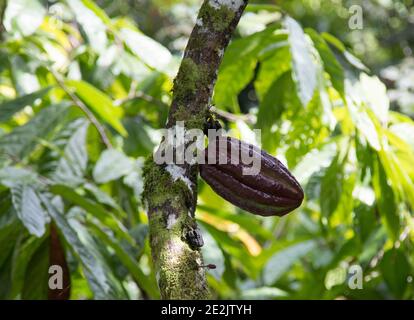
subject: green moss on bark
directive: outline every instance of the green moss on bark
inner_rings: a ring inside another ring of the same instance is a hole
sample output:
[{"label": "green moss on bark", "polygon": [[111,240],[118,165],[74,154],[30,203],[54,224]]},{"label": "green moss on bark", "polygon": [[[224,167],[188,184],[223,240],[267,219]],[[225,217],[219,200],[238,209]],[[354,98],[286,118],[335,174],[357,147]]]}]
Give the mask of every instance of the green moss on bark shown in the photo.
[{"label": "green moss on bark", "polygon": [[[143,198],[148,206],[151,250],[156,271],[160,290],[163,299],[206,299],[210,296],[205,284],[204,272],[199,266],[203,264],[199,250],[194,250],[186,241],[183,231],[193,228],[195,223],[192,215],[188,213],[189,209],[188,200],[192,199],[191,191],[185,183],[180,180],[173,181],[169,173],[161,166],[154,163],[152,157],[149,157],[144,165],[143,172],[145,181]],[[193,289],[198,286],[197,290]]]},{"label": "green moss on bark", "polygon": [[235,16],[235,12],[227,6],[221,6],[217,9],[209,5],[203,7],[203,9],[200,13],[200,17],[205,25],[206,24],[210,23],[214,30],[221,32],[228,28],[231,22]]}]

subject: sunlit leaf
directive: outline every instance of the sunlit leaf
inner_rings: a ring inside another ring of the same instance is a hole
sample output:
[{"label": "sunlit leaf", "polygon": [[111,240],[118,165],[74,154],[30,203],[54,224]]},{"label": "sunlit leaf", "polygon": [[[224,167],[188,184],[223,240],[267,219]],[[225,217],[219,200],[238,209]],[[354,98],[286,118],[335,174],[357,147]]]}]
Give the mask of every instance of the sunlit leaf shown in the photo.
[{"label": "sunlit leaf", "polygon": [[48,221],[48,217],[41,204],[38,193],[34,189],[32,186],[24,184],[20,184],[12,187],[11,190],[13,205],[17,215],[29,232],[37,237],[41,237],[45,232],[45,226]]},{"label": "sunlit leaf", "polygon": [[117,179],[129,173],[133,170],[134,166],[134,162],[122,153],[116,150],[105,150],[96,164],[93,172],[93,176],[96,182],[101,183],[105,183],[109,181]]},{"label": "sunlit leaf", "polygon": [[291,54],[292,58],[293,78],[296,82],[298,94],[303,105],[305,107],[312,98],[317,85],[317,68],[314,59],[311,54],[308,40],[305,35],[300,25],[293,19],[287,16],[283,22],[289,33],[289,41]]},{"label": "sunlit leaf", "polygon": [[329,74],[333,86],[338,92],[341,96],[345,96],[344,83],[344,79],[345,75],[342,67],[329,47],[323,38],[315,31],[311,29],[306,29],[306,33],[310,36],[323,61],[325,71]]},{"label": "sunlit leaf", "polygon": [[400,225],[395,196],[394,191],[390,186],[387,180],[387,176],[381,163],[378,160],[376,163],[374,174],[373,184],[376,196],[376,202],[383,221],[391,238],[395,241],[399,236]]},{"label": "sunlit leaf", "polygon": [[273,255],[264,268],[263,272],[264,280],[265,285],[271,285],[275,283],[291,266],[315,248],[316,242],[311,240],[295,244],[277,252]]},{"label": "sunlit leaf", "polygon": [[122,114],[122,110],[114,105],[110,97],[106,95],[106,94],[90,84],[84,81],[78,81],[70,80],[65,82],[69,87],[75,90],[75,92],[99,117],[110,125],[123,136],[128,135],[120,120]]},{"label": "sunlit leaf", "polygon": [[28,36],[36,31],[42,22],[46,11],[39,0],[15,0],[7,2],[7,7],[5,12],[4,21],[4,26],[8,32],[13,33],[20,32],[24,36]]},{"label": "sunlit leaf", "polygon": [[4,152],[9,155],[20,158],[27,156],[39,142],[38,138],[46,138],[49,133],[53,131],[66,114],[67,108],[67,104],[59,104],[57,105],[53,105],[40,111],[33,119],[23,126],[17,128],[7,135],[0,137],[0,153]]},{"label": "sunlit leaf", "polygon": [[106,31],[106,27],[103,21],[89,8],[80,0],[70,0],[66,2],[73,11],[75,13],[75,17],[81,26],[87,37],[89,43],[91,44],[92,48],[98,52],[102,52],[106,48],[108,41]]},{"label": "sunlit leaf", "polygon": [[211,264],[215,265],[215,269],[209,270],[208,273],[214,276],[218,280],[220,280],[225,270],[225,260],[222,252],[220,248],[214,239],[205,229],[201,229],[203,234],[204,246],[202,247],[202,251],[203,257],[205,264]]},{"label": "sunlit leaf", "polygon": [[411,275],[412,269],[403,251],[398,249],[391,249],[385,253],[380,264],[381,271],[384,277],[386,283],[396,298],[403,298],[406,289],[408,285],[408,277]]},{"label": "sunlit leaf", "polygon": [[88,158],[86,147],[86,136],[88,128],[89,122],[83,122],[80,126],[74,133],[67,142],[63,155],[58,164],[56,171],[54,175],[54,179],[58,182],[76,186],[83,181],[84,176],[87,164]]},{"label": "sunlit leaf", "polygon": [[0,103],[0,122],[7,121],[11,116],[25,107],[31,105],[38,99],[42,98],[50,89],[49,87],[40,90],[36,92],[26,95],[18,97],[12,100]]},{"label": "sunlit leaf", "polygon": [[170,63],[172,56],[168,49],[167,49],[160,44],[154,40],[139,32],[129,29],[125,28],[121,30],[121,36],[124,40],[127,45],[132,51],[135,55],[141,58],[143,62],[152,67],[158,70],[164,70],[166,66]]},{"label": "sunlit leaf", "polygon": [[51,202],[45,195],[41,195],[42,202],[49,214],[55,222],[60,231],[62,232],[63,236],[74,252],[79,258],[82,263],[83,269],[91,288],[95,295],[95,299],[113,299],[120,298],[119,291],[115,284],[110,271],[103,258],[87,239],[84,227],[75,221],[73,221],[73,226]]}]

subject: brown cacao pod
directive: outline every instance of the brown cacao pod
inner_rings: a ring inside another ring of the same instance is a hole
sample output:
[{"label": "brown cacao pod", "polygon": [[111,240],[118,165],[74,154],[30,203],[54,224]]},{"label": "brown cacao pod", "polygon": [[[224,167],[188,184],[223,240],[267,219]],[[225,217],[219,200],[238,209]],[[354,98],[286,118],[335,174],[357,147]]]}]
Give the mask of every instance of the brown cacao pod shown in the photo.
[{"label": "brown cacao pod", "polygon": [[[304,195],[303,191],[299,183],[282,163],[274,157],[254,146],[234,138],[220,136],[215,141],[215,146],[210,142],[209,146],[204,150],[205,164],[200,164],[200,172],[201,176],[212,188],[215,192],[228,201],[240,208],[255,214],[265,216],[282,216],[290,212],[301,205]],[[259,170],[256,174],[246,175],[246,170],[252,167],[244,162],[242,158],[247,159],[253,159],[252,162],[261,165]]]}]

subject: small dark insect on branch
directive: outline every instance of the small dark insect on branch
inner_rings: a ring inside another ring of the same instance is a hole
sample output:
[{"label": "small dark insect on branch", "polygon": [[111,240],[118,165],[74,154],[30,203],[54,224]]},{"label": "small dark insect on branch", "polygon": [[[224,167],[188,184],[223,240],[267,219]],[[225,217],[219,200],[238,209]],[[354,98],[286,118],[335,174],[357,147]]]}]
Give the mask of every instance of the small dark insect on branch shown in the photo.
[{"label": "small dark insect on branch", "polygon": [[211,270],[215,269],[218,267],[214,264],[209,264],[205,265],[199,265],[199,268],[205,268]]}]

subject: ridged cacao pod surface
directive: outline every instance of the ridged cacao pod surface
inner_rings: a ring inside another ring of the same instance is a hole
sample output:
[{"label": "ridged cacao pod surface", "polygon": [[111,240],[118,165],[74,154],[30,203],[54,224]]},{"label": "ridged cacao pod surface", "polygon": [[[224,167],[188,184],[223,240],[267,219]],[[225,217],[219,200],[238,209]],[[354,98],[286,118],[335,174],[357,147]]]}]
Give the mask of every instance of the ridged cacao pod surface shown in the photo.
[{"label": "ridged cacao pod surface", "polygon": [[[282,216],[290,212],[300,206],[303,200],[304,194],[300,185],[290,172],[279,160],[254,146],[234,138],[220,136],[215,141],[215,146],[210,143],[208,147],[204,150],[205,164],[200,164],[200,172],[201,176],[212,188],[219,195],[236,206],[257,215],[268,216]],[[252,167],[242,161],[248,158],[259,163],[260,169],[256,174],[246,174],[247,170]]]}]

